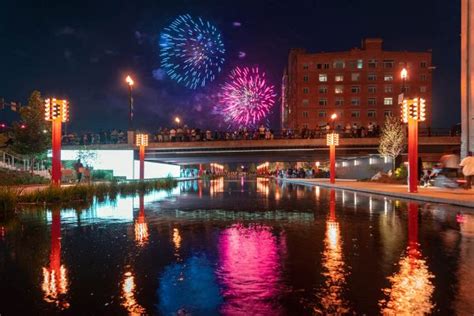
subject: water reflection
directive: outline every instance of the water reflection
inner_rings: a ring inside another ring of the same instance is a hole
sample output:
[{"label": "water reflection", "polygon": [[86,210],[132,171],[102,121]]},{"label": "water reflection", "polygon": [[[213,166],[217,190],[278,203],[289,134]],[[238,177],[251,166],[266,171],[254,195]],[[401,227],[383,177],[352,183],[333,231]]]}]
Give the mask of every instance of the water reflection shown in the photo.
[{"label": "water reflection", "polygon": [[318,313],[339,315],[348,313],[350,311],[347,300],[344,299],[343,292],[346,287],[346,276],[347,274],[342,251],[342,243],[339,224],[336,217],[336,193],[334,189],[330,189],[329,214],[326,223],[326,230],[324,242],[324,250],[322,254],[322,264],[323,270],[322,274],[325,278],[324,285],[317,295],[320,302],[313,310]]},{"label": "water reflection", "polygon": [[219,193],[222,193],[224,190],[224,178],[222,177],[218,177],[220,178],[210,180],[210,195],[211,197],[215,196]]},{"label": "water reflection", "polygon": [[431,281],[434,276],[429,272],[428,268],[419,248],[418,237],[418,204],[413,202],[408,202],[408,246],[405,253],[401,258],[399,262],[399,272],[388,278],[391,284],[391,288],[382,289],[387,298],[380,301],[381,313],[389,315],[425,315],[430,313],[435,305],[431,300],[434,291],[434,287]]},{"label": "water reflection", "polygon": [[149,236],[148,227],[145,216],[144,201],[144,195],[140,193],[139,198],[139,212],[134,224],[135,240],[138,246],[144,246],[148,241]]},{"label": "water reflection", "polygon": [[131,271],[128,271],[124,273],[122,284],[122,306],[128,311],[130,315],[143,315],[146,310],[137,302],[135,297],[136,289],[135,278]]},{"label": "water reflection", "polygon": [[69,303],[67,301],[66,295],[68,291],[68,286],[67,271],[64,265],[61,264],[61,217],[59,208],[54,208],[52,211],[51,238],[50,263],[49,267],[43,267],[42,269],[43,279],[41,287],[43,291],[43,298],[46,302],[55,304],[61,309],[65,309],[69,307]]},{"label": "water reflection", "polygon": [[270,227],[262,225],[252,225],[247,227],[240,224],[236,224],[224,230],[219,236],[219,268],[217,272],[220,281],[224,288],[222,292],[225,301],[221,309],[222,313],[228,315],[241,315],[249,313],[256,315],[276,315],[281,313],[281,307],[275,299],[279,296],[282,289],[280,282],[280,259],[281,253],[286,251],[285,236],[281,233],[278,238],[273,234]]}]

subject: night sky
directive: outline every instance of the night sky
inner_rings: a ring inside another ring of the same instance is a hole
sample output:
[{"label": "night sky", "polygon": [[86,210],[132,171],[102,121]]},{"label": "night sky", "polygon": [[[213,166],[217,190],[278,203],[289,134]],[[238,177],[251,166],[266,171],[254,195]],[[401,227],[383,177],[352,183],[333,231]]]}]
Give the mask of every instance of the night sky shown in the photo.
[{"label": "night sky", "polygon": [[[126,74],[131,74],[136,82],[135,96],[136,126],[150,129],[170,125],[175,114],[181,116],[187,125],[192,126],[219,128],[219,118],[213,112],[214,96],[233,66],[258,66],[266,72],[278,95],[270,121],[273,128],[278,129],[280,100],[281,78],[289,49],[298,47],[305,48],[310,52],[347,50],[359,46],[363,37],[382,37],[387,50],[433,51],[433,63],[436,68],[433,75],[433,127],[448,127],[460,121],[460,0],[389,0],[247,1],[175,1],[35,0],[0,0],[0,36],[1,40],[0,67],[0,96],[7,101],[26,101],[31,91],[37,89],[47,96],[67,97],[72,106],[70,129],[78,130],[95,130],[127,127],[127,87],[124,81]],[[163,76],[160,67],[158,39],[163,28],[177,16],[186,13],[210,20],[222,33],[226,51],[226,61],[223,70],[217,79],[203,89],[190,90]]]}]

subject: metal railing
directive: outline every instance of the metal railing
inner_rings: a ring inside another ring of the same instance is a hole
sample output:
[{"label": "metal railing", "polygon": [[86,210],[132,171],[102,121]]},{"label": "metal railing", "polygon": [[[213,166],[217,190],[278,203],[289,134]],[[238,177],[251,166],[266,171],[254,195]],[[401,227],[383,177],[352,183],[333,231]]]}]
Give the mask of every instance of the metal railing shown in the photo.
[{"label": "metal railing", "polygon": [[23,158],[0,150],[0,167],[7,169],[21,171],[33,171],[34,173],[43,174],[46,169],[43,160],[36,161],[32,167],[30,159]]}]

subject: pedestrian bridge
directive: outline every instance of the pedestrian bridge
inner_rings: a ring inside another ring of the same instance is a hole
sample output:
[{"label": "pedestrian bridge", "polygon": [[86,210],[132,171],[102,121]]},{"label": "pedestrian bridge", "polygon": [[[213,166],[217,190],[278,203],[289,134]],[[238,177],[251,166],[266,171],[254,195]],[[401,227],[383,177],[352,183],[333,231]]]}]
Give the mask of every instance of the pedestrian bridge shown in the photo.
[{"label": "pedestrian bridge", "polygon": [[[183,165],[216,162],[225,163],[268,162],[281,161],[315,161],[328,159],[328,149],[325,138],[315,139],[288,139],[254,140],[193,141],[185,142],[151,142],[146,150],[145,159],[150,162],[159,162]],[[432,136],[430,137],[419,137],[419,143],[420,155],[424,161],[437,161],[442,154],[449,153],[460,148],[460,136]],[[341,138],[337,151],[337,157],[352,157],[365,156],[378,153],[379,138],[367,138]],[[104,144],[100,145],[78,146],[62,146],[66,150],[82,150],[86,149],[105,150],[135,150],[136,157],[138,154],[135,146],[128,144]]]}]

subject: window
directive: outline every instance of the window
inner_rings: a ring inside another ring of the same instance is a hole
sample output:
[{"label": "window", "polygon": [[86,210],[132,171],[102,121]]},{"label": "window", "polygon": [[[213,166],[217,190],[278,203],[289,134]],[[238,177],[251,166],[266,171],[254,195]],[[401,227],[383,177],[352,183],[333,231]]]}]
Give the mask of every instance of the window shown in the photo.
[{"label": "window", "polygon": [[369,60],[368,61],[368,68],[376,68],[377,66],[377,61],[375,59],[371,59]]},{"label": "window", "polygon": [[422,61],[420,64],[420,67],[423,68],[427,68],[427,62],[426,61]]},{"label": "window", "polygon": [[328,102],[327,99],[323,98],[320,98],[318,104],[321,106],[326,106]]},{"label": "window", "polygon": [[338,82],[342,82],[344,78],[344,76],[342,75],[336,75],[335,77],[335,81]]},{"label": "window", "polygon": [[308,118],[308,112],[307,111],[303,111],[302,114],[303,118]]},{"label": "window", "polygon": [[360,99],[358,98],[351,98],[351,105],[356,106],[360,105]]},{"label": "window", "polygon": [[329,69],[330,67],[329,63],[325,63],[324,65],[323,63],[323,69]]},{"label": "window", "polygon": [[317,64],[317,69],[322,69],[322,64]]},{"label": "window", "polygon": [[342,98],[336,98],[335,101],[335,105],[338,106],[343,106],[344,104],[344,99]]},{"label": "window", "polygon": [[393,75],[391,74],[385,74],[384,77],[384,81],[393,81]]},{"label": "window", "polygon": [[343,92],[343,87],[342,85],[338,85],[336,86],[335,87],[334,93],[335,92],[337,94],[342,94]]},{"label": "window", "polygon": [[318,117],[321,118],[325,118],[326,116],[326,112],[325,111],[321,111],[318,113]]},{"label": "window", "polygon": [[303,77],[303,81],[306,82],[310,81],[309,80],[309,79],[308,75],[304,75]]},{"label": "window", "polygon": [[327,82],[327,74],[319,74],[319,81],[322,82]]},{"label": "window", "polygon": [[368,88],[368,92],[372,94],[375,94],[377,90],[376,87],[377,86],[369,86]]},{"label": "window", "polygon": [[309,65],[307,64],[303,64],[303,68],[304,70],[308,70],[309,69]]},{"label": "window", "polygon": [[384,100],[384,105],[393,105],[393,98],[391,97],[385,97]]},{"label": "window", "polygon": [[368,105],[376,105],[376,98],[368,98]]},{"label": "window", "polygon": [[362,59],[358,59],[357,62],[357,69],[362,69],[363,67],[363,61]]},{"label": "window", "polygon": [[359,81],[360,79],[360,74],[358,73],[352,73],[351,76],[351,80],[354,81]]},{"label": "window", "polygon": [[319,93],[324,94],[326,94],[328,92],[328,88],[325,86],[319,86]]},{"label": "window", "polygon": [[390,110],[385,110],[384,112],[384,116],[387,117],[388,116],[392,116],[392,111]]},{"label": "window", "polygon": [[427,78],[426,74],[422,74],[420,77],[421,82],[422,81],[426,81],[427,79]]},{"label": "window", "polygon": [[427,91],[427,87],[425,86],[420,86],[420,91],[421,93],[425,93]]},{"label": "window", "polygon": [[384,92],[387,93],[392,93],[393,91],[392,85],[385,85],[384,88]]},{"label": "window", "polygon": [[377,79],[377,78],[376,74],[373,73],[369,73],[371,74],[368,74],[368,81],[376,81]]},{"label": "window", "polygon": [[352,111],[351,113],[351,117],[354,118],[359,118],[360,116],[360,111]]},{"label": "window", "polygon": [[376,116],[376,111],[374,110],[368,110],[367,114],[368,118],[375,118]]},{"label": "window", "polygon": [[333,68],[338,69],[343,69],[345,66],[345,64],[344,60],[335,60],[333,63]]},{"label": "window", "polygon": [[394,61],[392,60],[383,60],[383,67],[389,69],[393,68],[394,66]]},{"label": "window", "polygon": [[303,87],[303,92],[304,94],[308,94],[309,92],[309,88],[305,87],[304,89]]},{"label": "window", "polygon": [[308,125],[309,124],[306,123],[302,124],[303,128],[308,129]]},{"label": "window", "polygon": [[303,99],[302,102],[303,107],[304,106],[308,106],[309,104],[309,100],[307,99]]},{"label": "window", "polygon": [[351,88],[351,92],[354,93],[359,93],[360,91],[360,86],[352,86]]}]

